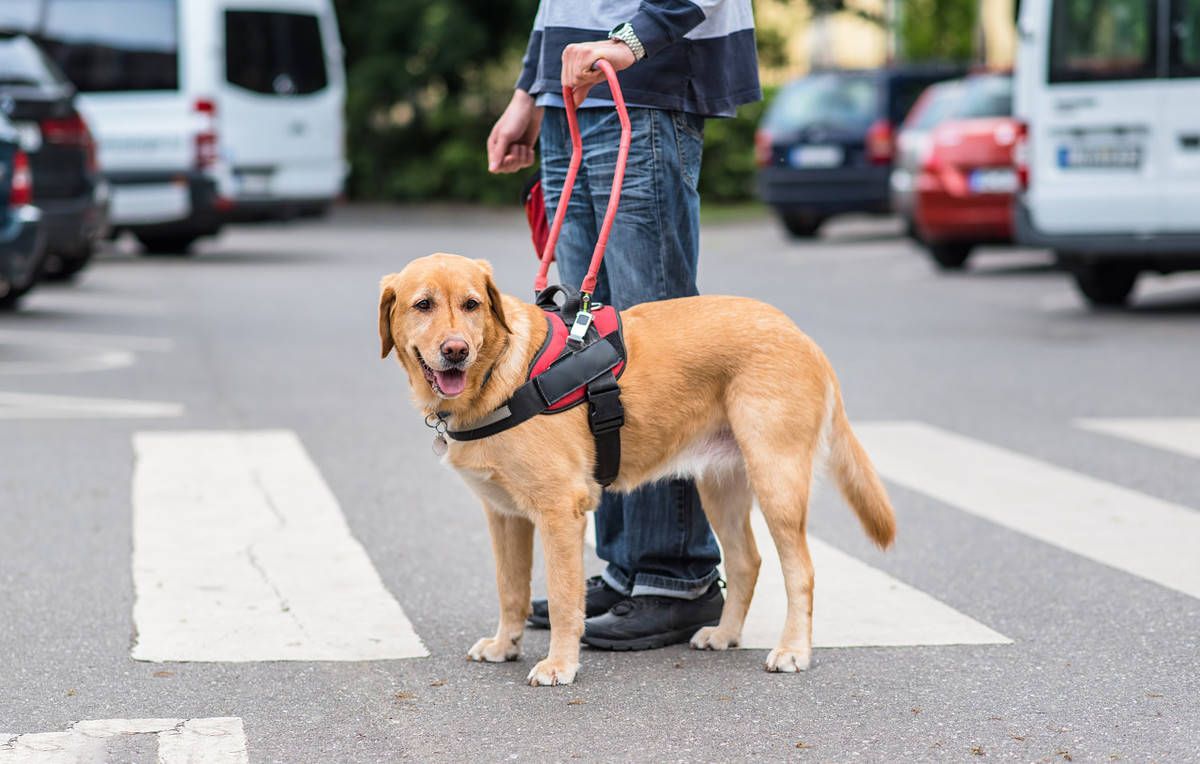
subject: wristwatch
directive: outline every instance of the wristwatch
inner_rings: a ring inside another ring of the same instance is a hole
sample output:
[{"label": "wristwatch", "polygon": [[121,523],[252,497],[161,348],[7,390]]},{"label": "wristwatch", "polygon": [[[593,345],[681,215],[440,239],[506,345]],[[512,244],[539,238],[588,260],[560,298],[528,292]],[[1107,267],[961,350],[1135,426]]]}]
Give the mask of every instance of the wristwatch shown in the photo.
[{"label": "wristwatch", "polygon": [[645,48],[635,33],[632,26],[629,22],[623,22],[615,27],[609,34],[609,39],[626,43],[633,53],[635,57],[635,61],[639,61],[646,57],[646,53]]}]

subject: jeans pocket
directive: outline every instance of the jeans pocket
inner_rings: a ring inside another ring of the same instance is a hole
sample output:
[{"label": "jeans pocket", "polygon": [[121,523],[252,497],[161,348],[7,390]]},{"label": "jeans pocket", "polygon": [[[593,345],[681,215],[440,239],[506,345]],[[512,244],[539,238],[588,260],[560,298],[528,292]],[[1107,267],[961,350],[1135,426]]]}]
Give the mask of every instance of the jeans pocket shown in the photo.
[{"label": "jeans pocket", "polygon": [[697,185],[701,162],[703,146],[704,117],[684,112],[674,111],[671,115],[679,158],[681,174],[694,189]]}]

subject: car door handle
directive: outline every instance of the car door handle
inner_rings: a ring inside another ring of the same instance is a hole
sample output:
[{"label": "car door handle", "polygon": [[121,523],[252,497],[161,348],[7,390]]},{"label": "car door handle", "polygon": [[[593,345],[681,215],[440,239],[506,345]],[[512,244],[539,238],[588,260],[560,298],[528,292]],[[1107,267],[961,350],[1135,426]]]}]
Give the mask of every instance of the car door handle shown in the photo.
[{"label": "car door handle", "polygon": [[1200,150],[1200,133],[1182,133],[1178,135],[1179,142],[1182,148],[1188,150]]}]

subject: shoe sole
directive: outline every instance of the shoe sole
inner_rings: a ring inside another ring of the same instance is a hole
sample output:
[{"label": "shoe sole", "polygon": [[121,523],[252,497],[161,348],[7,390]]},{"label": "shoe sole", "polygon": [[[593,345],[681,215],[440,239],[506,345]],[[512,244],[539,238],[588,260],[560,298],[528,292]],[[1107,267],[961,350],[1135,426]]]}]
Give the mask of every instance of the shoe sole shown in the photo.
[{"label": "shoe sole", "polygon": [[699,623],[684,629],[631,639],[611,639],[583,636],[582,642],[590,647],[613,651],[638,651],[656,649],[689,641],[691,636],[699,629],[706,626],[716,626],[719,622],[719,618],[708,622]]}]

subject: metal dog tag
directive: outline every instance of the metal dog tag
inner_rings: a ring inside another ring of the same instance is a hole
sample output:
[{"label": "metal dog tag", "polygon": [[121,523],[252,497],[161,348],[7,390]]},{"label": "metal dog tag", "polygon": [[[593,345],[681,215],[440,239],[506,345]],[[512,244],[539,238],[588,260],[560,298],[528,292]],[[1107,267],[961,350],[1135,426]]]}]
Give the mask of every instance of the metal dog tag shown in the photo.
[{"label": "metal dog tag", "polygon": [[448,444],[447,440],[443,434],[438,433],[435,437],[432,444],[433,452],[440,457],[445,455],[448,450]]}]

